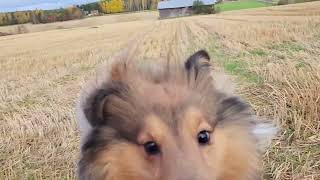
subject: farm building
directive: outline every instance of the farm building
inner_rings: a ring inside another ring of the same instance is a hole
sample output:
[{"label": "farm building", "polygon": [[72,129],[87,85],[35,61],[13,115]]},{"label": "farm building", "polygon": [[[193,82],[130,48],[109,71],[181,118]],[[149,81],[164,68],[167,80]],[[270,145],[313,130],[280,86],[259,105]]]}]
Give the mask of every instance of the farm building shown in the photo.
[{"label": "farm building", "polygon": [[[160,18],[167,18],[172,17],[183,16],[193,14],[192,6],[193,6],[195,0],[170,0],[166,1],[162,1],[158,3],[158,7]],[[210,6],[214,5],[217,1],[218,0],[201,0],[204,5],[206,6]]]}]

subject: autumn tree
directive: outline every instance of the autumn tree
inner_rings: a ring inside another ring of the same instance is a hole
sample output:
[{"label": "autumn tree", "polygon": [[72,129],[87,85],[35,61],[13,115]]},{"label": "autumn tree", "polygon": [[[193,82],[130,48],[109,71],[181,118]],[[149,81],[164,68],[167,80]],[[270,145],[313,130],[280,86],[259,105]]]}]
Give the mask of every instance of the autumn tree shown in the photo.
[{"label": "autumn tree", "polygon": [[157,7],[159,0],[150,0],[150,9],[153,10],[157,9]]},{"label": "autumn tree", "polygon": [[157,3],[158,5],[159,0],[125,0],[125,7],[127,11],[134,11],[149,10],[153,10],[157,8]]},{"label": "autumn tree", "polygon": [[33,24],[37,24],[42,23],[42,22],[44,18],[44,11],[42,10],[35,10],[31,12],[31,21]]},{"label": "autumn tree", "polygon": [[13,15],[13,19],[15,20],[15,24],[21,24],[30,22],[30,17],[31,17],[29,12],[25,12],[21,11],[22,12],[14,12]]},{"label": "autumn tree", "polygon": [[0,13],[0,27],[2,25],[6,25],[6,15],[4,13]]},{"label": "autumn tree", "polygon": [[100,3],[100,7],[102,11],[102,12],[107,13],[116,13],[123,12],[124,10],[124,1],[122,0],[101,0]]},{"label": "autumn tree", "polygon": [[68,19],[78,19],[83,17],[83,13],[82,12],[79,8],[75,6],[72,6],[66,9],[66,13],[68,17]]},{"label": "autumn tree", "polygon": [[7,25],[15,24],[14,23],[13,13],[6,13],[6,17]]}]

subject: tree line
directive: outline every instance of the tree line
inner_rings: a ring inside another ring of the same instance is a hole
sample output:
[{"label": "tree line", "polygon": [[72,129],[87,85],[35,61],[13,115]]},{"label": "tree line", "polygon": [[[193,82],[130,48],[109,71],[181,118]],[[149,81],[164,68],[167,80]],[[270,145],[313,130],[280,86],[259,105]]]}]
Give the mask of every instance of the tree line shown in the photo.
[{"label": "tree line", "polygon": [[157,8],[157,3],[158,5],[159,0],[124,0],[125,6],[128,11],[134,11],[149,10],[153,10]]},{"label": "tree line", "polygon": [[30,23],[30,22],[34,24],[45,23],[49,23],[59,21],[63,21],[82,18],[84,15],[82,10],[75,6],[73,6],[65,9],[49,10],[42,10],[24,11],[12,12],[4,13],[0,13],[0,25],[8,25],[19,24]]},{"label": "tree line", "polygon": [[100,0],[100,1],[93,3],[86,4],[82,5],[69,7],[64,9],[63,8],[54,10],[43,10],[23,11],[3,13],[0,13],[0,25],[8,25],[30,23],[36,24],[43,23],[49,23],[59,21],[64,21],[83,18],[85,14],[84,15],[84,10],[89,12],[93,10],[97,10],[101,13],[113,13],[126,12],[146,10],[153,10],[157,8],[158,0]]},{"label": "tree line", "polygon": [[135,11],[150,10],[155,10],[157,7],[157,5],[160,0],[101,0],[98,2],[86,4],[79,6],[82,9],[86,11],[99,10],[100,12],[107,13],[127,12]]}]

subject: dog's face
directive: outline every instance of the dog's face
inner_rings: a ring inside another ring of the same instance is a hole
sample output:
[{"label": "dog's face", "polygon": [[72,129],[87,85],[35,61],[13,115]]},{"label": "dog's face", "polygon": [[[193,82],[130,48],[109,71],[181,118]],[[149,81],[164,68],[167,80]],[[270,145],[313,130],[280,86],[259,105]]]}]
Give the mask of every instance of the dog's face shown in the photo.
[{"label": "dog's face", "polygon": [[[266,124],[258,121],[251,111],[250,107],[239,98],[227,95],[215,88],[211,74],[211,67],[208,54],[204,51],[199,51],[186,60],[185,64],[172,66],[168,64],[155,70],[149,67],[131,64],[127,62],[118,62],[112,65],[105,81],[84,97],[79,106],[80,121],[87,122],[87,133],[84,138],[82,148],[82,155],[79,165],[79,179],[118,180],[216,180],[257,179],[259,175],[259,158],[258,145],[263,138],[269,138],[275,131]],[[264,131],[260,131],[258,127],[265,127]]]}]

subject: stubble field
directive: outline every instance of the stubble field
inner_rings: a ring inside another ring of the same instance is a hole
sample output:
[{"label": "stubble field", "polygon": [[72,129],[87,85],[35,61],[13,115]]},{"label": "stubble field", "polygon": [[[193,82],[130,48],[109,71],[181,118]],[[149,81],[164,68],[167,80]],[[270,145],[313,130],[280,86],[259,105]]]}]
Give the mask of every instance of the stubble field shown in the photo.
[{"label": "stubble field", "polygon": [[[75,119],[74,108],[79,91],[83,81],[92,75],[98,65],[104,62],[115,53],[128,47],[134,49],[134,59],[152,61],[158,59],[182,60],[197,49],[204,48],[209,51],[217,67],[231,76],[237,85],[237,92],[250,102],[259,115],[269,117],[279,124],[281,131],[264,157],[265,167],[264,179],[311,179],[316,180],[320,178],[320,40],[320,2],[229,12],[216,15],[186,17],[159,21],[157,12],[148,12],[92,18],[74,22],[66,22],[48,25],[52,27],[29,27],[31,33],[0,37],[0,179],[74,179],[79,147],[79,135]],[[13,27],[1,27],[7,30]]]}]

